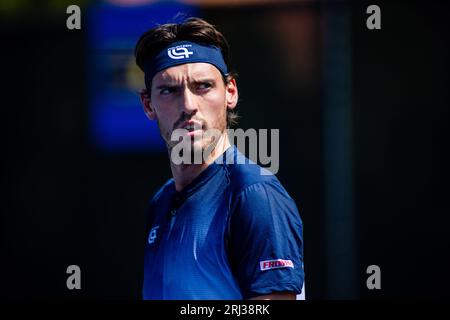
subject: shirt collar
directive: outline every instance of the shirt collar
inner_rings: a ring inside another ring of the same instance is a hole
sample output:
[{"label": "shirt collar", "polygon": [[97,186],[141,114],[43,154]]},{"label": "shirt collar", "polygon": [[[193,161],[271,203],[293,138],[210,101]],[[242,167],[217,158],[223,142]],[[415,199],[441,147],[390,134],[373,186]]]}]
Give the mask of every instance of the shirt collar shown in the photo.
[{"label": "shirt collar", "polygon": [[172,186],[172,190],[176,198],[179,198],[184,201],[185,197],[186,198],[210,180],[210,178],[214,176],[223,164],[232,163],[231,159],[236,156],[236,147],[233,145],[226,149],[224,153],[221,155],[212,163],[205,169],[192,181],[180,192],[176,191],[174,180]]}]

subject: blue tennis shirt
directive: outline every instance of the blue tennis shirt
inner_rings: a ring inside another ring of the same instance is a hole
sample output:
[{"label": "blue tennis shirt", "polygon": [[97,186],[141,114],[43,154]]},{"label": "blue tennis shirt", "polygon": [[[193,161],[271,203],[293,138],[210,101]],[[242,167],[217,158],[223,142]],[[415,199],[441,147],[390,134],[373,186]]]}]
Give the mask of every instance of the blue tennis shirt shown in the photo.
[{"label": "blue tennis shirt", "polygon": [[143,299],[165,299],[196,300],[215,299],[238,300],[283,291],[301,292],[304,279],[302,222],[295,203],[273,174],[261,175],[262,168],[249,160],[237,150],[236,146],[231,146],[218,160],[210,165],[194,180],[180,192],[176,191],[173,179],[169,180],[156,194],[150,202],[148,216],[147,240],[145,248]]}]

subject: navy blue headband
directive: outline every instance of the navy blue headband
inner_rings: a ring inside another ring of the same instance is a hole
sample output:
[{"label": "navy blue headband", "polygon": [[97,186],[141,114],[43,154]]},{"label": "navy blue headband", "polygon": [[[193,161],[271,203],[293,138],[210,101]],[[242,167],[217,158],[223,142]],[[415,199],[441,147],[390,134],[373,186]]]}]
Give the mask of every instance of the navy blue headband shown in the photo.
[{"label": "navy blue headband", "polygon": [[220,49],[214,46],[204,45],[188,41],[181,41],[172,43],[157,54],[155,58],[148,62],[144,65],[145,79],[145,83],[148,90],[150,90],[150,84],[155,74],[165,69],[178,65],[189,63],[202,62],[211,64],[218,68],[223,75],[227,75],[228,71]]}]

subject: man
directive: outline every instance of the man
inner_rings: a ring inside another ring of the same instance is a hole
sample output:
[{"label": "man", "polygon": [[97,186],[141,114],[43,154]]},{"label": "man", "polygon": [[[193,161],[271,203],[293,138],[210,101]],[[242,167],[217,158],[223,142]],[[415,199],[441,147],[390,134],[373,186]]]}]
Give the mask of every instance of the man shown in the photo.
[{"label": "man", "polygon": [[[302,224],[296,205],[273,174],[261,174],[261,168],[244,157],[229,141],[226,128],[235,120],[234,110],[238,100],[238,91],[235,77],[228,70],[228,44],[223,35],[207,22],[198,18],[190,18],[181,23],[160,25],[142,35],[135,48],[136,62],[144,72],[146,89],[141,92],[141,101],[148,118],[157,121],[161,135],[167,144],[173,177],[153,197],[149,209],[143,290],[143,299],[294,299],[301,291],[304,278]],[[180,141],[172,136],[178,130],[185,130],[192,156],[198,153],[207,154],[199,163],[188,162],[176,163],[173,151]],[[206,134],[212,130],[220,133],[219,137]]]}]

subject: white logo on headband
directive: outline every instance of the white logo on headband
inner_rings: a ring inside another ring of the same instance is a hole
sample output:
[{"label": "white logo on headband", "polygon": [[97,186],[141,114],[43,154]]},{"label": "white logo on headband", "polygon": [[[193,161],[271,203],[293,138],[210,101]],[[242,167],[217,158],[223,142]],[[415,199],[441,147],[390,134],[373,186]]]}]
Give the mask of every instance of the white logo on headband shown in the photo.
[{"label": "white logo on headband", "polygon": [[168,49],[168,56],[173,59],[180,59],[189,58],[189,56],[193,54],[193,52],[188,50],[186,47],[189,47],[193,45],[181,45],[179,46],[173,47]]}]

